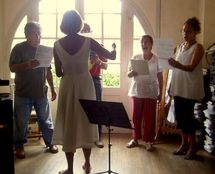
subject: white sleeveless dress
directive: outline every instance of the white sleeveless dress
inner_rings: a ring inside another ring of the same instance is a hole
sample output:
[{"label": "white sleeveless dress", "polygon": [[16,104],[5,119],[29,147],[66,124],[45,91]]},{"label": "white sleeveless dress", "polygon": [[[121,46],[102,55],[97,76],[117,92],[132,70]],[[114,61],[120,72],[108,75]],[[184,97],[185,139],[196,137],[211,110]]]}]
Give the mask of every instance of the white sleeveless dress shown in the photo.
[{"label": "white sleeveless dress", "polygon": [[84,111],[79,102],[79,99],[88,99],[95,100],[95,90],[91,76],[88,70],[89,49],[90,45],[90,39],[86,38],[82,46],[76,54],[72,55],[67,52],[64,49],[58,41],[55,44],[55,48],[58,56],[62,64],[63,71],[64,75],[61,79],[60,84],[58,99],[57,113],[54,131],[53,138],[53,144],[59,145],[63,146],[62,150],[66,152],[75,152],[76,148],[87,147],[91,147],[98,138],[97,129],[96,125],[91,124],[88,119]]},{"label": "white sleeveless dress", "polygon": [[[202,65],[202,61],[200,61],[200,62],[192,72],[184,71],[176,68],[173,70],[171,83],[170,94],[173,96],[177,96],[189,99],[197,100],[201,100],[204,96],[204,87],[203,76]],[[183,44],[178,47],[176,53],[176,60],[178,60],[181,64],[186,65],[190,64],[192,60],[192,56],[195,49],[197,45],[197,43],[192,45],[189,49],[185,51],[183,48]]]}]

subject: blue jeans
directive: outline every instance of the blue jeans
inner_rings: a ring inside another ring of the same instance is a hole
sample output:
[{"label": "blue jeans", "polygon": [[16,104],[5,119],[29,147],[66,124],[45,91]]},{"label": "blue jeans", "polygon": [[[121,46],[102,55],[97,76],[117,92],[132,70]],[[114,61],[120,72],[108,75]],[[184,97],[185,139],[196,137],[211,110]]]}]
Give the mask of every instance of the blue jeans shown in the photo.
[{"label": "blue jeans", "polygon": [[[93,78],[94,86],[95,86],[96,98],[97,101],[101,101],[102,97],[102,93],[101,78],[99,77],[91,77]],[[103,125],[98,125],[98,128],[99,140],[101,140],[102,126]]]},{"label": "blue jeans", "polygon": [[20,147],[22,146],[27,142],[28,124],[32,109],[33,105],[34,106],[39,125],[41,130],[44,141],[47,146],[50,146],[51,144],[53,132],[53,124],[48,99],[46,95],[44,98],[38,99],[34,99],[24,98],[17,96],[15,96],[14,105],[14,142],[16,147]]}]

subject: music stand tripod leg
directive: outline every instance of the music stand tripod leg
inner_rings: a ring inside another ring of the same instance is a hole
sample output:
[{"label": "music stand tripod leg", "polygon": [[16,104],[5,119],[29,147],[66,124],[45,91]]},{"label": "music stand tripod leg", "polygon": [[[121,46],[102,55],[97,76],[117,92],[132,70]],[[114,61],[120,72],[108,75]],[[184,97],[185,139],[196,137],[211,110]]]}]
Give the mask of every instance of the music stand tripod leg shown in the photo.
[{"label": "music stand tripod leg", "polygon": [[103,172],[95,173],[93,174],[101,174],[105,173],[112,174],[110,173],[116,174],[120,174],[112,171],[111,170],[111,147],[112,145],[111,144],[110,137],[112,129],[111,130],[110,126],[107,126],[108,132],[108,162],[109,168],[108,166],[109,169],[108,170]]}]

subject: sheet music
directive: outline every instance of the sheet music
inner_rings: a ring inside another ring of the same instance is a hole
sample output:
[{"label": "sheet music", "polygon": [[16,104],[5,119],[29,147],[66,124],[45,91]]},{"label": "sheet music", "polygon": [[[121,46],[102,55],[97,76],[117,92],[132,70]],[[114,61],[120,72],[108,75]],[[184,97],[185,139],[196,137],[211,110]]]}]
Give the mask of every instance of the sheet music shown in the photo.
[{"label": "sheet music", "polygon": [[174,53],[174,44],[172,39],[164,39],[158,38],[160,39],[155,39],[155,43],[154,46],[156,54],[159,57],[169,59],[171,57],[173,57]]},{"label": "sheet music", "polygon": [[162,69],[173,69],[173,67],[168,63],[168,59],[174,56],[174,44],[172,39],[165,39],[157,38],[159,39],[155,39],[155,42],[154,46],[155,52],[158,57],[159,61],[159,68]]},{"label": "sheet music", "polygon": [[35,60],[36,58],[40,63],[41,64],[37,67],[35,68],[42,67],[49,67],[51,63],[51,61],[53,57],[53,49],[52,47],[42,46],[44,45],[39,45],[36,52],[35,56]]},{"label": "sheet music", "polygon": [[149,71],[148,62],[144,60],[138,60],[132,59],[130,60],[131,64],[131,68],[135,71],[140,75],[148,75],[149,73]]},{"label": "sheet music", "polygon": [[174,67],[173,67],[168,63],[168,59],[167,58],[163,58],[159,57],[158,58],[159,69],[174,69]]}]

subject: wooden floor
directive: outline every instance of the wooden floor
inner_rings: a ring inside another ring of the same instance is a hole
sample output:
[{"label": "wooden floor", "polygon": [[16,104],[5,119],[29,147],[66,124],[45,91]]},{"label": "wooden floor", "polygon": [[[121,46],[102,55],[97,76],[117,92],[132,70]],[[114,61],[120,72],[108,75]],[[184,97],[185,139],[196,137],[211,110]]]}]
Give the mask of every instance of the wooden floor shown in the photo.
[{"label": "wooden floor", "polygon": [[[130,138],[130,135],[124,134],[112,134],[111,137],[112,148],[111,149],[111,170],[118,173],[123,174],[215,174],[215,158],[207,153],[206,151],[202,150],[198,152],[198,159],[191,161],[184,160],[183,156],[175,156],[171,154],[178,146],[178,141],[170,137],[163,137],[154,145],[155,149],[153,152],[147,152],[142,142],[140,142],[140,147],[129,149],[125,147]],[[26,154],[26,158],[21,160],[19,159],[15,159],[15,168],[16,174],[58,174],[58,170],[59,171],[66,168],[66,162],[64,154],[61,150],[61,147],[59,147],[60,151],[56,154],[51,154],[47,152],[42,142],[37,140],[31,140],[25,147]],[[103,149],[101,149],[94,147],[92,150],[91,162],[92,168],[92,173],[96,173],[106,171],[108,170],[108,156],[107,135],[103,135],[103,139],[105,146]],[[76,154],[75,152],[74,174],[85,174],[81,168],[84,160],[83,155],[81,150],[77,150]]]}]

